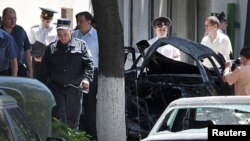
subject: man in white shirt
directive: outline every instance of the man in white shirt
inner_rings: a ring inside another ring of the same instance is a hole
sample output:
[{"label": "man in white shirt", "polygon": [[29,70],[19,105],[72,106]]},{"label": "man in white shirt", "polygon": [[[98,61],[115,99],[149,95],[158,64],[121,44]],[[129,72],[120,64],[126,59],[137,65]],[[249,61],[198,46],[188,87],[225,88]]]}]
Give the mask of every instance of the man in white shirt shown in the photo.
[{"label": "man in white shirt", "polygon": [[217,17],[213,16],[211,16],[206,19],[204,25],[205,23],[205,29],[207,34],[204,36],[201,42],[201,44],[202,44],[212,49],[216,52],[222,54],[225,60],[228,61],[230,58],[230,53],[232,53],[232,48],[230,40],[226,35],[220,32],[219,31],[219,23],[220,23]]},{"label": "man in white shirt", "polygon": [[[156,42],[159,38],[167,37],[168,32],[168,28],[171,26],[172,22],[168,17],[158,17],[152,21],[152,25],[156,34],[156,37],[152,38],[153,39],[148,40],[149,44],[151,45]],[[179,50],[173,46],[171,45],[165,45],[163,46],[158,48],[157,51],[166,57],[176,60],[180,61],[181,59],[181,55]]]}]

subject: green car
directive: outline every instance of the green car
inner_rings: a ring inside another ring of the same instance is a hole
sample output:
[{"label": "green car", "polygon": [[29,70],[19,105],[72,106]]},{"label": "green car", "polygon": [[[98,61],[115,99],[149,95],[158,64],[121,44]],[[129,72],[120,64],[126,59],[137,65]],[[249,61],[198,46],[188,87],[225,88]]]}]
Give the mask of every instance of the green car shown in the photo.
[{"label": "green car", "polygon": [[34,79],[25,78],[17,77],[0,77],[0,141],[45,141],[43,140],[52,141],[65,141],[61,138],[55,138],[51,137],[52,113],[52,109],[55,105],[55,101],[53,96],[50,90],[44,85],[40,82]]}]

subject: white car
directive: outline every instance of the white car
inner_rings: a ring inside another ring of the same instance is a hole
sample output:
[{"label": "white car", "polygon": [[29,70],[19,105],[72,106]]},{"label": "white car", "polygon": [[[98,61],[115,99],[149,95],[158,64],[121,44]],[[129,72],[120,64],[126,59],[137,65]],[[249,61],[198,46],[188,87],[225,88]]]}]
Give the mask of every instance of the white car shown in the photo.
[{"label": "white car", "polygon": [[169,104],[169,105],[160,117],[150,132],[147,138],[146,138],[141,141],[165,141],[172,140],[170,141],[185,140],[208,140],[208,125],[241,125],[250,124],[250,96],[207,96],[205,97],[201,97],[181,98],[174,101]]}]

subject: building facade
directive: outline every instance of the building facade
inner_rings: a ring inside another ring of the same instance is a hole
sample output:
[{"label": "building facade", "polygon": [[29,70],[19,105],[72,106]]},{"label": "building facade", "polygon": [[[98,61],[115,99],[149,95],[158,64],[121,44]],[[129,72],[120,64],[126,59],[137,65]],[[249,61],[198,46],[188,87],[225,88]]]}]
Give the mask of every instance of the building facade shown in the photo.
[{"label": "building facade", "polygon": [[[219,13],[224,12],[228,21],[234,21],[234,25],[228,25],[234,32],[231,38],[230,36],[234,52],[234,56],[237,57],[241,48],[243,47],[244,43],[244,36],[246,19],[247,5],[247,0],[186,0],[122,0],[118,0],[121,20],[123,24],[124,30],[124,36],[125,46],[134,46],[139,41],[145,39],[151,39],[154,35],[153,30],[151,25],[151,21],[155,18],[159,16],[167,16],[171,18],[173,22],[170,32],[170,36],[176,36],[181,37],[200,42],[205,33],[204,24],[205,19],[213,13]],[[228,12],[233,5],[233,14]]]},{"label": "building facade", "polygon": [[[240,50],[244,44],[244,36],[246,20],[247,4],[248,0],[176,0],[118,0],[119,12],[124,29],[124,46],[130,46],[134,47],[137,42],[144,39],[149,39],[153,37],[154,33],[151,25],[151,21],[158,16],[167,16],[171,18],[173,22],[173,24],[170,30],[170,36],[177,36],[200,42],[204,34],[204,21],[206,17],[211,15],[211,13],[216,13],[225,12],[227,19],[236,23],[229,25],[231,30],[229,33],[233,48],[235,58],[238,55]],[[76,26],[75,15],[76,14],[81,11],[86,11],[93,12],[91,0],[42,0],[38,1],[30,0],[0,0],[0,13],[6,7],[11,7],[15,9],[17,13],[17,24],[23,26],[28,33],[31,26],[41,23],[40,22],[40,11],[39,7],[46,7],[58,11],[58,13],[54,15],[54,21],[55,23],[57,18],[66,17],[73,21],[72,28]],[[233,11],[229,8],[233,6]],[[232,31],[234,35],[230,35]]]}]

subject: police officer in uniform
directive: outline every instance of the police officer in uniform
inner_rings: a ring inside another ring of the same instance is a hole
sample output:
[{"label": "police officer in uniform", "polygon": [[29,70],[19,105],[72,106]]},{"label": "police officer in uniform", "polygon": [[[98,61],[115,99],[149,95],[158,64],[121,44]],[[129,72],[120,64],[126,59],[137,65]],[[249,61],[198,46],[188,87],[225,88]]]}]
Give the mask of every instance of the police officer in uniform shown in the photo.
[{"label": "police officer in uniform", "polygon": [[[156,36],[148,41],[149,44],[151,45],[156,42],[159,38],[167,37],[169,28],[172,24],[172,21],[167,17],[158,17],[152,21],[152,25],[154,29]],[[157,51],[158,52],[168,58],[170,58],[179,61],[181,60],[181,55],[180,50],[171,45],[165,45],[158,48]]]},{"label": "police officer in uniform", "polygon": [[78,128],[82,106],[82,99],[83,93],[79,90],[80,88],[85,90],[89,90],[89,83],[92,81],[94,68],[91,54],[83,40],[71,37],[70,20],[66,19],[58,19],[57,24],[57,30],[58,40],[50,44],[46,49],[45,54],[42,59],[39,75],[39,80],[46,84],[52,92],[55,98],[57,104],[53,111],[53,116],[59,118],[63,122],[68,124],[72,128],[78,129]]},{"label": "police officer in uniform", "polygon": [[[17,58],[18,54],[16,48],[17,48],[15,42],[15,41],[11,35],[5,31],[1,29],[0,30],[0,76],[7,76],[11,75],[13,76],[17,76],[18,67]],[[11,73],[10,75],[9,68],[11,68]]]},{"label": "police officer in uniform", "polygon": [[50,23],[53,19],[53,17],[54,13],[58,13],[55,11],[47,8],[43,8],[39,7],[42,11],[40,16],[41,22],[41,24],[40,25],[36,25],[31,28],[29,36],[30,43],[32,44],[32,54],[33,72],[34,78],[37,78],[38,73],[42,57],[43,57],[45,50],[46,46],[55,41],[56,39],[56,26]]}]

